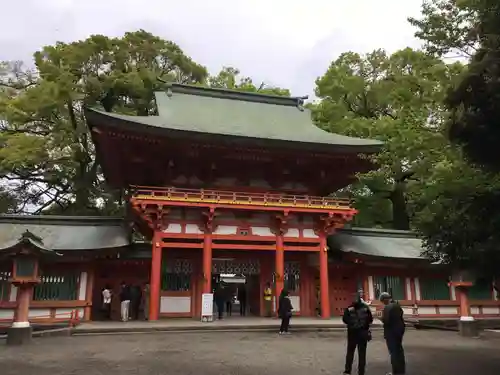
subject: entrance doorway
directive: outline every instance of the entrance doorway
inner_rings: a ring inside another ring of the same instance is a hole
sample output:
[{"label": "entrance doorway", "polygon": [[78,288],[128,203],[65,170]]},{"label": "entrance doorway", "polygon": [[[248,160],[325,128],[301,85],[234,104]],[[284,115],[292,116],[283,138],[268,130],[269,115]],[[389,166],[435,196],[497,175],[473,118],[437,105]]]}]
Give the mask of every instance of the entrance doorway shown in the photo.
[{"label": "entrance doorway", "polygon": [[[260,285],[258,275],[250,275],[246,276],[242,274],[214,274],[212,280],[214,293],[220,293],[219,298],[223,299],[223,317],[234,317],[257,316],[260,314]],[[214,315],[216,316],[218,313],[216,304],[214,304]]]},{"label": "entrance doorway", "polygon": [[105,287],[109,287],[112,291],[113,295],[111,307],[111,320],[120,321],[120,306],[119,295],[122,281],[128,285],[142,290],[145,284],[149,282],[150,261],[140,260],[126,260],[122,261],[116,260],[110,260],[108,261],[103,261],[96,265],[94,282],[92,307],[91,316],[91,320],[103,320],[103,314],[101,309],[102,305],[102,291]]}]

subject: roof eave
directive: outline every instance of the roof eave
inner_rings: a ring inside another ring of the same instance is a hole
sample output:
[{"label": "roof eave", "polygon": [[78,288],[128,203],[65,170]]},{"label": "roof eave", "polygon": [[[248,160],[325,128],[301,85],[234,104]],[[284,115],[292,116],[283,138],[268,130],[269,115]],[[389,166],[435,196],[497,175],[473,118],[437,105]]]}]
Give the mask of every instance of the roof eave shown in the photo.
[{"label": "roof eave", "polygon": [[127,116],[123,118],[116,117],[111,113],[103,113],[102,111],[91,108],[85,108],[85,115],[90,131],[97,132],[93,129],[102,126],[114,128],[121,131],[125,130],[136,133],[139,125],[153,134],[173,137],[181,139],[214,140],[231,143],[232,146],[236,143],[246,144],[250,143],[256,145],[289,148],[295,149],[300,148],[308,150],[317,150],[328,153],[370,154],[374,154],[379,152],[383,146],[382,142],[374,140],[367,140],[365,144],[357,145],[352,145],[328,143],[322,143],[300,142],[284,140],[248,137],[233,135],[217,134],[164,128],[149,124],[145,124],[134,120],[134,116]]}]

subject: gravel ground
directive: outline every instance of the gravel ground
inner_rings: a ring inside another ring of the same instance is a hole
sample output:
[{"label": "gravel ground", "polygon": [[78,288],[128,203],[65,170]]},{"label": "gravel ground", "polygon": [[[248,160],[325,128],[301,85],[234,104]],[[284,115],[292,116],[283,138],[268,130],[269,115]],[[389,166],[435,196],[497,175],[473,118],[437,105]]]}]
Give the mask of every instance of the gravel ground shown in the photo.
[{"label": "gravel ground", "polygon": [[[138,374],[143,375],[230,375],[289,375],[342,374],[345,346],[344,334],[340,332],[322,333],[298,333],[284,337],[269,333],[222,333],[208,332],[204,333],[168,333],[42,338],[36,339],[32,345],[21,347],[6,347],[4,343],[0,343],[0,374],[5,375],[116,375]],[[432,331],[408,331],[405,340],[409,375],[469,375],[473,374],[496,375],[500,366],[500,338],[482,339],[471,339],[461,338],[455,332]],[[374,338],[369,347],[367,375],[383,375],[390,369],[385,345],[380,333],[375,331]]]}]

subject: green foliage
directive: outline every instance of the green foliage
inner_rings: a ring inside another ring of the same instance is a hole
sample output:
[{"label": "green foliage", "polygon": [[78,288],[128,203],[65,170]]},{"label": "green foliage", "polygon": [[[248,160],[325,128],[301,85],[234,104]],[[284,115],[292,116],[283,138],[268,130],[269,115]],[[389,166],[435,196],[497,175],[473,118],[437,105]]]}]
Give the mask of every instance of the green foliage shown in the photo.
[{"label": "green foliage", "polygon": [[12,191],[22,202],[17,210],[23,210],[28,205],[36,205],[40,212],[50,207],[50,212],[65,213],[98,214],[105,210],[116,211],[117,193],[106,191],[84,119],[82,110],[84,105],[101,105],[105,110],[144,115],[154,112],[153,90],[161,89],[162,84],[158,79],[188,83],[203,82],[207,76],[206,69],[193,61],[175,44],[141,30],[136,32],[127,33],[121,38],[110,38],[100,35],[94,35],[85,40],[48,46],[35,53],[36,72],[23,72],[19,65],[2,65],[2,85],[5,89],[0,98],[0,111],[3,120],[0,136],[0,177],[11,182]]},{"label": "green foliage", "polygon": [[208,86],[215,88],[222,88],[242,91],[251,92],[258,92],[263,94],[283,96],[290,96],[290,90],[272,86],[268,87],[263,83],[257,87],[255,85],[250,77],[240,77],[240,70],[230,67],[225,67],[215,76],[208,77]]},{"label": "green foliage", "polygon": [[477,1],[480,24],[480,47],[471,60],[468,71],[464,74],[461,81],[454,90],[449,93],[446,102],[451,111],[450,126],[450,135],[451,139],[461,144],[470,160],[484,168],[500,171],[500,163],[497,150],[500,139],[500,8],[500,2],[489,0]]},{"label": "green foliage", "polygon": [[432,177],[432,182],[421,199],[427,206],[420,216],[416,224],[424,238],[428,254],[434,258],[462,267],[474,269],[484,277],[500,276],[500,271],[497,266],[500,259],[498,227],[500,223],[500,166],[497,150],[500,139],[500,86],[499,82],[500,76],[500,2],[491,0],[476,0],[465,3],[469,10],[475,14],[477,50],[457,85],[448,94],[445,101],[451,113],[448,126],[451,139],[461,145],[468,160],[473,162],[472,166],[463,161],[442,167],[439,174]]},{"label": "green foliage", "polygon": [[36,71],[25,71],[20,63],[0,63],[0,181],[9,182],[9,193],[0,193],[0,211],[24,212],[28,207],[37,207],[37,212],[56,214],[123,214],[124,191],[108,191],[104,182],[83,115],[83,106],[101,106],[104,110],[135,115],[155,115],[154,91],[163,90],[166,82],[207,85],[247,91],[268,93],[290,96],[289,91],[274,87],[256,87],[248,77],[240,77],[238,69],[224,68],[216,77],[209,77],[206,69],[186,55],[178,45],[155,36],[143,30],[126,33],[122,38],[111,38],[101,35],[94,35],[84,40],[71,43],[58,43],[43,48],[34,54]]},{"label": "green foliage", "polygon": [[440,56],[446,55],[450,52],[457,52],[462,55],[471,56],[476,50],[478,42],[478,15],[476,9],[471,7],[477,0],[424,0],[422,7],[422,18],[409,18],[409,22],[418,29],[414,35],[425,42],[425,49],[428,53]]},{"label": "green foliage", "polygon": [[375,156],[373,161],[381,167],[377,170],[360,176],[360,182],[348,188],[348,193],[352,195],[361,214],[356,220],[355,225],[391,227],[398,229],[410,229],[410,219],[414,213],[413,195],[425,186],[429,172],[437,162],[453,155],[442,132],[444,108],[442,102],[446,91],[463,67],[458,64],[447,65],[440,60],[419,51],[405,49],[388,56],[384,51],[378,50],[363,56],[353,53],[345,53],[332,63],[325,75],[318,79],[316,93],[321,100],[313,109],[313,116],[317,124],[326,130],[345,135],[383,140],[385,144],[382,152]]}]

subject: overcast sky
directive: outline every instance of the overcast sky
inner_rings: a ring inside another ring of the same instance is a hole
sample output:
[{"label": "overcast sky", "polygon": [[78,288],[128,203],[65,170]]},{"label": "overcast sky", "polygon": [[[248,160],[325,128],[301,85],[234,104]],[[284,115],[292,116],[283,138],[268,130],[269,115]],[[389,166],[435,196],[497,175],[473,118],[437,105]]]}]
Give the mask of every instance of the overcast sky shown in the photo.
[{"label": "overcast sky", "polygon": [[259,83],[263,81],[274,85],[291,89],[294,95],[312,95],[316,78],[324,73],[330,62],[344,51],[367,52],[377,48],[383,48],[391,52],[408,46],[418,47],[421,43],[413,37],[414,32],[406,17],[419,15],[422,0],[311,0],[305,1],[289,0],[55,0],[2,0],[2,19],[0,26],[0,60],[18,60],[31,61],[31,54],[42,46],[59,41],[71,41],[85,38],[92,34],[104,34],[110,36],[120,36],[127,31],[133,31],[141,28],[177,43],[197,62],[207,66],[211,73],[216,73],[223,65],[236,67]]}]

